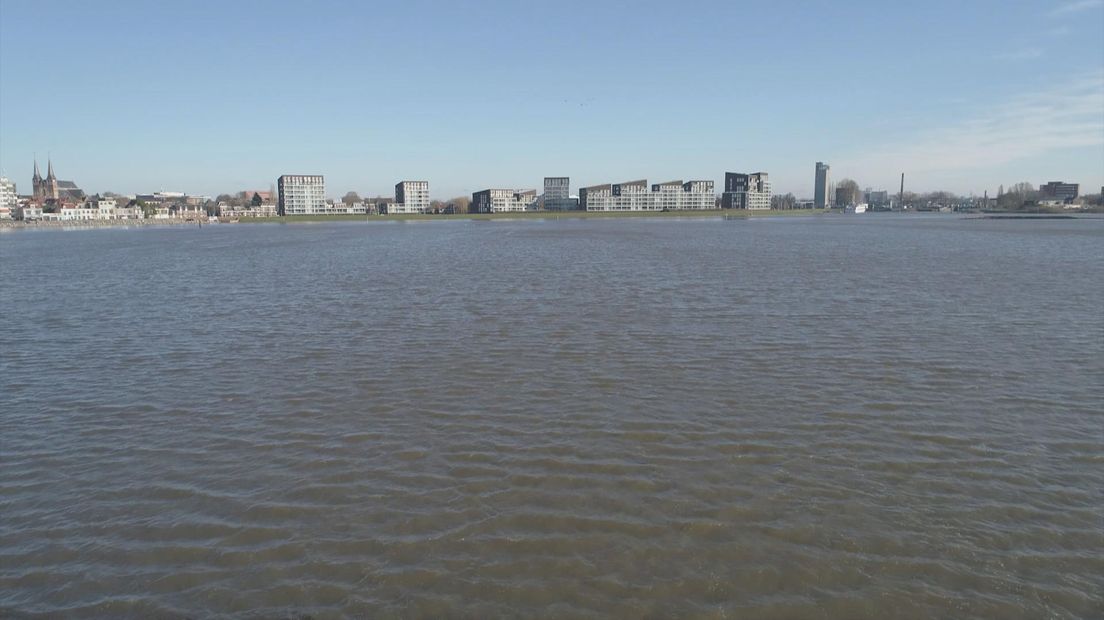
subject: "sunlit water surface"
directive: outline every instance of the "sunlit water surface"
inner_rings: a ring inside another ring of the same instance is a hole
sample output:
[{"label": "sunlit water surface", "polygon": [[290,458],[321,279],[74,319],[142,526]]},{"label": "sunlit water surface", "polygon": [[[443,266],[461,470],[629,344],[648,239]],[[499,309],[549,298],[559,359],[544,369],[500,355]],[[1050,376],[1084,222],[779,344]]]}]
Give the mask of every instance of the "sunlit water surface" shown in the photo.
[{"label": "sunlit water surface", "polygon": [[753,220],[655,219],[218,226],[77,231],[15,231],[0,235],[0,387],[0,615],[64,617],[410,617],[1099,618],[1104,612],[1104,329],[1104,220],[1008,221],[875,214]]}]

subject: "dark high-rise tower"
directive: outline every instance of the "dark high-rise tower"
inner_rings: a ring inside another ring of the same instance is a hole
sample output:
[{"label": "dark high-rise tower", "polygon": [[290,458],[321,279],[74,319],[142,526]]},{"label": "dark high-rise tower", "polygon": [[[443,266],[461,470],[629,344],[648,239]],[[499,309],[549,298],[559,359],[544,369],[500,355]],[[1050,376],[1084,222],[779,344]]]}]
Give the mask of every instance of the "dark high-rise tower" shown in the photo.
[{"label": "dark high-rise tower", "polygon": [[819,209],[829,208],[831,199],[829,193],[829,174],[830,166],[821,162],[817,162],[814,189],[814,206]]}]

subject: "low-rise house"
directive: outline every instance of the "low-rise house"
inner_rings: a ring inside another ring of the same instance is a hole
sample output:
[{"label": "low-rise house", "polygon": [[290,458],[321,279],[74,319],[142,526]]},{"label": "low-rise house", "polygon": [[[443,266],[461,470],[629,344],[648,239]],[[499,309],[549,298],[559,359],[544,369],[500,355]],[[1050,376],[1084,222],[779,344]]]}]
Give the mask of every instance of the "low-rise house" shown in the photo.
[{"label": "low-rise house", "polygon": [[14,212],[16,219],[24,221],[35,221],[43,219],[43,211],[40,205],[31,201],[24,201],[17,206]]},{"label": "low-rise house", "polygon": [[115,213],[116,219],[124,220],[135,219],[144,219],[144,214],[139,206],[129,206],[115,207]]},{"label": "low-rise house", "polygon": [[277,205],[274,203],[263,203],[258,205],[232,206],[225,203],[219,203],[216,210],[220,218],[239,218],[262,217],[275,217],[277,214]]},{"label": "low-rise house", "polygon": [[325,201],[324,207],[319,214],[330,215],[363,215],[367,214],[367,205],[363,202],[355,202],[347,204],[338,200]]},{"label": "low-rise house", "polygon": [[206,219],[208,215],[205,207],[197,204],[175,203],[169,207],[169,213],[176,218],[187,219]]}]

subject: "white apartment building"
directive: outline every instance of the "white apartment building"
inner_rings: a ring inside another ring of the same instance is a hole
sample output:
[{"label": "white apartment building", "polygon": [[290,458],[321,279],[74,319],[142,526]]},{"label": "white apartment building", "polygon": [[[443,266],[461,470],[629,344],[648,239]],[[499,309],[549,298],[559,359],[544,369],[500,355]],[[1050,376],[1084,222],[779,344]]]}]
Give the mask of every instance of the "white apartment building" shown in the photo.
[{"label": "white apartment building", "polygon": [[283,175],[278,178],[278,214],[284,216],[297,215],[311,215],[324,213],[326,209],[324,178],[322,175]]},{"label": "white apartment building", "polygon": [[538,205],[536,190],[505,189],[486,189],[472,194],[471,212],[478,213],[523,212],[536,210]]},{"label": "white apartment building", "polygon": [[588,211],[661,211],[715,209],[714,182],[701,180],[687,182],[677,181],[655,184],[650,187],[645,179],[617,184],[605,184],[580,189],[579,208]]},{"label": "white apartment building", "polygon": [[5,177],[0,177],[0,211],[6,210],[9,214],[15,212],[18,205],[18,197],[15,182]]},{"label": "white apartment building", "polygon": [[386,214],[418,214],[430,211],[429,185],[427,181],[403,181],[396,184],[395,189],[395,202],[386,205]]}]

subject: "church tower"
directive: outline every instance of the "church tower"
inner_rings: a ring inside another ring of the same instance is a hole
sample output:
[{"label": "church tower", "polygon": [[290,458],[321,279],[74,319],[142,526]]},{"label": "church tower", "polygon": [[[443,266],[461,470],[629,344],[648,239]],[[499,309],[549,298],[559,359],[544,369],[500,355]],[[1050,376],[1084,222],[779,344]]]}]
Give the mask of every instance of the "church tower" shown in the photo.
[{"label": "church tower", "polygon": [[32,179],[33,198],[37,202],[42,202],[45,198],[45,190],[42,177],[37,162],[37,158],[34,161],[34,171]]},{"label": "church tower", "polygon": [[58,200],[60,195],[58,181],[52,168],[52,160],[48,159],[48,173],[44,183],[45,185],[44,190],[45,198],[48,200]]}]

